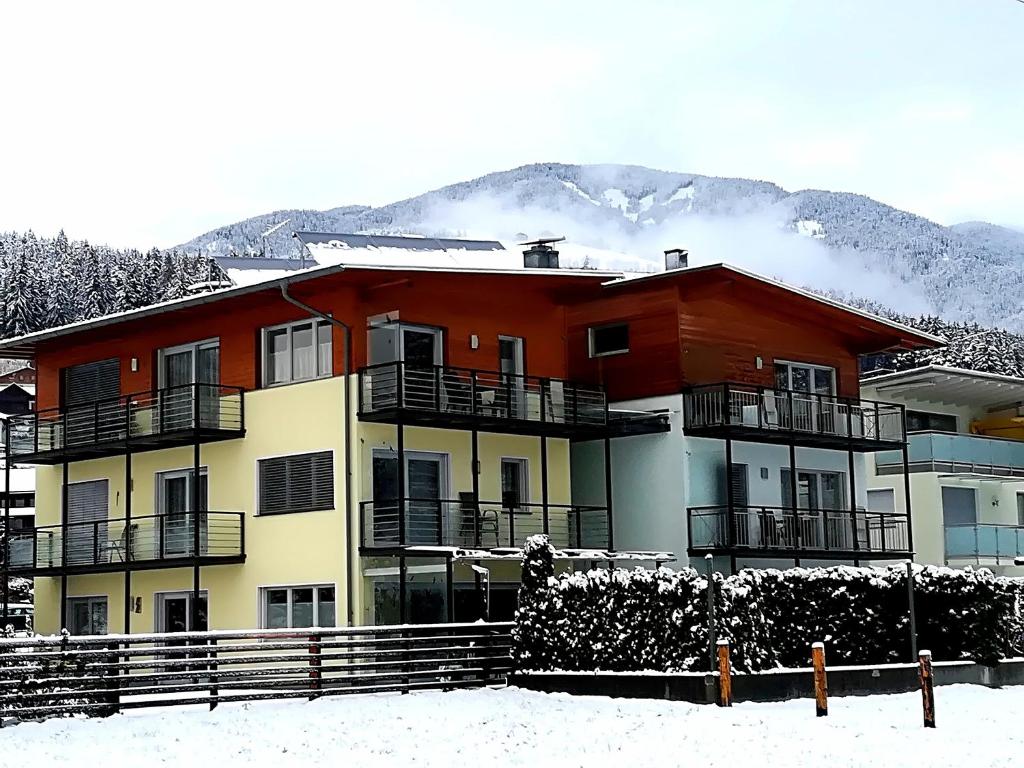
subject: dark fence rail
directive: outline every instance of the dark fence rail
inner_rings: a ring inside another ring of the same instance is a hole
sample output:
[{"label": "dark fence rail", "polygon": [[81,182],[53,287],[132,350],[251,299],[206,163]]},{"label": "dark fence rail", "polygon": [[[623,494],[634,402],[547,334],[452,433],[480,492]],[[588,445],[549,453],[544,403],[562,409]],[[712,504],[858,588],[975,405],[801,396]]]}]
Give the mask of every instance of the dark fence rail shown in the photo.
[{"label": "dark fence rail", "polygon": [[684,395],[685,429],[693,432],[726,427],[768,432],[796,432],[824,437],[877,442],[881,444],[902,444],[906,438],[903,406],[881,402],[731,383],[695,387]]},{"label": "dark fence rail", "polygon": [[764,506],[706,506],[687,509],[689,548],[698,551],[720,551],[732,549],[790,552],[860,552],[864,554],[909,554],[908,521],[906,515],[858,510],[809,510]]},{"label": "dark fence rail", "polygon": [[79,405],[51,409],[10,417],[8,425],[11,457],[17,459],[64,452],[83,451],[109,446],[116,449],[129,441],[134,441],[141,445],[164,436],[192,432],[198,430],[214,433],[241,433],[244,429],[244,389],[216,384],[198,383],[126,395]]},{"label": "dark fence rail", "polygon": [[360,369],[360,412],[366,414],[402,410],[499,420],[534,422],[602,428],[607,422],[607,401],[604,391],[595,387],[588,387],[564,380],[445,366],[416,366],[399,362],[389,362]]},{"label": "dark fence rail", "polygon": [[355,693],[475,687],[504,683],[511,670],[511,623],[460,624],[178,633],[168,634],[0,639],[0,718],[33,718],[85,714],[106,715],[133,708],[232,702],[272,699],[310,698]]},{"label": "dark fence rail", "polygon": [[[9,545],[11,573],[42,571],[65,567],[119,570],[131,563],[168,561],[186,558],[233,559],[244,557],[244,512],[203,511],[189,512],[138,516],[130,518],[105,518],[88,522],[43,526],[25,532],[12,532]],[[198,550],[196,546],[196,521],[199,525]]]},{"label": "dark fence rail", "polygon": [[366,548],[384,548],[407,545],[424,545],[491,549],[523,547],[527,538],[537,534],[547,533],[553,546],[559,549],[607,549],[609,545],[609,521],[606,507],[528,503],[476,502],[471,499],[426,499],[408,498],[401,502],[393,500],[361,502],[362,546]]}]

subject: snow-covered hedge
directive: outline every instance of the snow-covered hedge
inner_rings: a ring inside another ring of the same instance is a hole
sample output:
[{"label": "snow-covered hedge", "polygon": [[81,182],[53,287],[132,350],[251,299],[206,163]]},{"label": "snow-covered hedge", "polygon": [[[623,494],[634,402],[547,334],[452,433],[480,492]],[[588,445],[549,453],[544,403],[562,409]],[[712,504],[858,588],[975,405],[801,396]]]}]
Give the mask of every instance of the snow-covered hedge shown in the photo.
[{"label": "snow-covered hedge", "polygon": [[[515,639],[515,654],[520,670],[702,670],[708,667],[707,577],[691,569],[603,569],[554,575],[553,550],[542,536],[527,541]],[[903,565],[886,568],[838,567],[779,571],[746,569],[733,576],[715,575],[717,635],[732,640],[734,664],[743,671],[808,665],[811,642],[826,641],[831,664],[883,663],[908,660],[910,647],[906,571]],[[914,567],[919,647],[931,649],[936,659],[972,659],[990,663],[1022,652],[1021,598],[1024,593],[1023,580],[994,577],[990,572],[930,567]]]}]

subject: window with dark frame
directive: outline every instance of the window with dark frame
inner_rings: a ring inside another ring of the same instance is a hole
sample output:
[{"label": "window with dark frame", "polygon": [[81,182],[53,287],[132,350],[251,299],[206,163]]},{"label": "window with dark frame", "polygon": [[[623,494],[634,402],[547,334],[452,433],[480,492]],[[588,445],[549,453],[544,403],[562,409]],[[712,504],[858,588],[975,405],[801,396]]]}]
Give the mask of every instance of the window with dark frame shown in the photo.
[{"label": "window with dark frame", "polygon": [[270,587],[262,589],[262,624],[264,629],[318,627],[334,627],[336,623],[335,588],[329,585],[309,585],[311,586]]},{"label": "window with dark frame", "polygon": [[956,433],[957,429],[957,420],[955,415],[919,411],[907,409],[906,413],[907,431],[931,431]]},{"label": "window with dark frame", "polygon": [[334,489],[333,456],[330,451],[300,454],[263,459],[258,462],[258,484],[259,490],[258,515],[266,515],[295,513],[334,509]]},{"label": "window with dark frame", "polygon": [[627,323],[617,323],[608,325],[592,327],[588,329],[588,340],[589,354],[590,358],[629,353],[629,327]]}]

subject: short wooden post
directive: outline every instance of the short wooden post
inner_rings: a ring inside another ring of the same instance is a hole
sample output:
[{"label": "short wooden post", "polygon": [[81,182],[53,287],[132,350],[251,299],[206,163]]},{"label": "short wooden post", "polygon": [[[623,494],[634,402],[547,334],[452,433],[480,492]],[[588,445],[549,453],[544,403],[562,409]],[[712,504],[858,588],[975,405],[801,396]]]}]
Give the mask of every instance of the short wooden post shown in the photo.
[{"label": "short wooden post", "polygon": [[816,707],[816,717],[828,716],[827,687],[827,680],[826,676],[824,642],[814,642],[812,646],[812,655],[815,699]]},{"label": "short wooden post", "polygon": [[722,639],[717,641],[718,662],[719,676],[719,706],[726,707],[732,707],[731,669],[730,660],[730,643],[728,639]]},{"label": "short wooden post", "polygon": [[919,655],[919,677],[922,694],[924,728],[935,728],[935,709],[932,666],[931,654],[930,650],[920,650]]},{"label": "short wooden post", "polygon": [[[321,643],[322,635],[315,634],[308,637],[309,645],[309,674],[310,682],[309,686],[311,690],[316,691],[322,689],[321,666],[322,662],[321,657]],[[314,693],[310,695],[309,700],[317,699],[317,694]]]}]

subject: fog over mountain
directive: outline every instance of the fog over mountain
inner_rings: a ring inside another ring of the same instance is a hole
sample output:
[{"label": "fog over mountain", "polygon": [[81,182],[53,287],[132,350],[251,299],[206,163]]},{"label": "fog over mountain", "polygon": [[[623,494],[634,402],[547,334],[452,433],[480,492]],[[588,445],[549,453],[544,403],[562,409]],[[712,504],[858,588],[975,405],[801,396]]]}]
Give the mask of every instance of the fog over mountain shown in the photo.
[{"label": "fog over mountain", "polygon": [[664,248],[687,247],[692,265],[725,261],[785,280],[846,296],[870,299],[905,314],[937,314],[949,321],[972,322],[1024,331],[1024,232],[975,221],[948,227],[853,193],[806,190],[790,193],[772,182],[661,171],[637,166],[542,163],[494,173],[380,207],[348,206],[323,211],[280,210],[221,227],[181,245],[180,249],[218,255],[297,256],[292,231],[399,233],[514,239],[562,234],[575,243],[630,255],[622,259],[601,255],[599,266],[636,270],[636,257],[649,260],[649,269],[659,268]]}]

